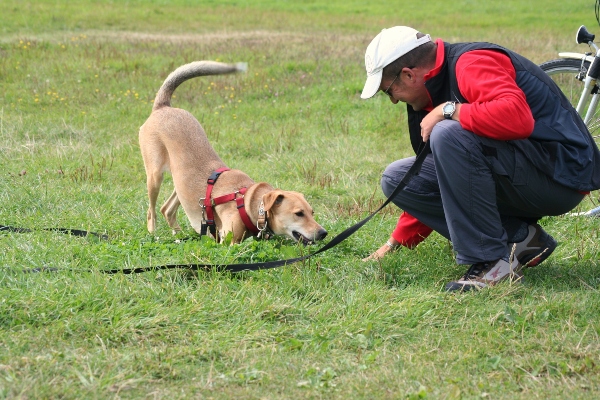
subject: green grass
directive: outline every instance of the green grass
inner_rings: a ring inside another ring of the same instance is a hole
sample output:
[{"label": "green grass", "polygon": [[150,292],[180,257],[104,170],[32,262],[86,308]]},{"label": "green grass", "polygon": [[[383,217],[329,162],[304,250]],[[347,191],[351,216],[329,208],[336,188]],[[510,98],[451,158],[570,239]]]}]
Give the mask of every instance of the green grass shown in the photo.
[{"label": "green grass", "polygon": [[[264,243],[252,240],[230,247],[195,237],[183,212],[178,217],[185,231],[173,238],[161,216],[154,236],[147,233],[145,176],[136,132],[148,116],[155,93],[168,73],[181,64],[200,59],[249,62],[249,73],[188,81],[177,90],[173,103],[192,112],[204,126],[215,149],[230,167],[242,169],[255,179],[304,193],[332,237],[367,215],[383,200],[378,180],[387,163],[410,154],[403,107],[395,108],[382,96],[365,102],[358,97],[364,83],[363,50],[381,28],[403,23],[451,41],[486,40],[514,48],[538,63],[556,57],[557,51],[587,51],[573,44],[574,31],[583,23],[598,33],[592,1],[474,1],[411,3],[395,1],[372,4],[356,1],[41,1],[0,2],[0,224],[32,228],[34,233],[0,233],[0,398],[359,398],[596,398],[600,392],[600,307],[599,232],[597,220],[564,216],[542,219],[542,224],[561,244],[544,265],[525,271],[525,283],[457,296],[443,293],[444,284],[465,272],[455,264],[448,242],[436,233],[413,251],[403,249],[378,264],[360,261],[384,242],[395,225],[399,210],[389,206],[348,240],[309,261],[271,270],[234,275],[216,272],[157,271],[131,276],[102,274],[100,270],[186,263],[227,263],[273,260],[297,256],[307,251],[280,237]],[[78,238],[39,229],[49,227],[79,228],[107,234],[110,239]],[[62,272],[25,274],[22,269],[49,267]],[[165,199],[172,184],[167,178],[161,198]],[[593,206],[588,199],[580,211]]]}]

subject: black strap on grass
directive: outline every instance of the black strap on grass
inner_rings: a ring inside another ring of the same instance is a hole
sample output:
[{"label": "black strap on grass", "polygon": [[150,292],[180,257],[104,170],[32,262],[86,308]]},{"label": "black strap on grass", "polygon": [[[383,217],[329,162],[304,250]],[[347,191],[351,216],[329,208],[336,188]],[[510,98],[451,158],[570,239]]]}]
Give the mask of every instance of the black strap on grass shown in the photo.
[{"label": "black strap on grass", "polygon": [[[400,192],[419,171],[427,155],[430,151],[430,143],[426,141],[423,150],[419,153],[410,169],[409,169],[391,194],[382,205],[365,218],[352,226],[346,229],[331,240],[325,245],[315,252],[307,255],[283,260],[249,263],[242,263],[222,265],[208,264],[171,264],[147,267],[130,268],[103,270],[97,271],[107,274],[134,274],[152,271],[176,269],[197,270],[205,270],[216,269],[233,273],[256,270],[269,269],[291,264],[309,259],[334,247],[349,237],[353,234],[370,220],[380,211],[391,202],[394,197]],[[71,229],[55,228],[47,229],[77,236],[86,236],[91,235],[101,237],[105,236],[95,233]],[[31,230],[22,228],[6,227],[0,225],[0,231],[7,230],[14,232],[30,232]],[[56,271],[56,269],[49,268],[47,269],[40,269],[28,270],[24,272]]]},{"label": "black strap on grass", "polygon": [[[61,233],[68,234],[75,236],[82,237],[92,236],[97,237],[100,239],[107,240],[109,236],[93,232],[83,230],[66,228],[42,228],[42,230],[49,231],[53,231]],[[8,226],[0,225],[0,231],[4,231],[18,233],[27,233],[34,232],[34,230],[26,228]]]}]

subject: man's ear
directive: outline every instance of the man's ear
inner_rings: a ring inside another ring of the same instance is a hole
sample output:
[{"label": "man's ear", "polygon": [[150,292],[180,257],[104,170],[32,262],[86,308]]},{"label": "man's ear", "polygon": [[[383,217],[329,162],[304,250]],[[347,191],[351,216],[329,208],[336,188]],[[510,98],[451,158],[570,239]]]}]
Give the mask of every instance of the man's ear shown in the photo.
[{"label": "man's ear", "polygon": [[275,205],[281,204],[284,198],[284,194],[279,190],[275,190],[268,193],[263,196],[264,208],[265,211],[268,211]]},{"label": "man's ear", "polygon": [[414,81],[415,77],[414,71],[407,67],[406,67],[402,69],[401,75],[410,82]]}]

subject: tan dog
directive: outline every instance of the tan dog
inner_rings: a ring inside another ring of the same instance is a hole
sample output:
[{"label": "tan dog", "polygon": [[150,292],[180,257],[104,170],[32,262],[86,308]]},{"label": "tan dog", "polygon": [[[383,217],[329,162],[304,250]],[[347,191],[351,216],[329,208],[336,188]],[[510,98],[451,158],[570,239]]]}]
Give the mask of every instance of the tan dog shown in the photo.
[{"label": "tan dog", "polygon": [[[208,61],[197,61],[179,67],[169,75],[156,95],[151,115],[140,128],[139,139],[146,172],[149,201],[147,216],[147,226],[150,233],[156,229],[156,203],[165,171],[171,171],[175,189],[160,210],[175,233],[181,229],[176,220],[177,209],[181,204],[194,229],[199,233],[207,213],[200,204],[206,193],[208,177],[217,169],[226,167],[209,143],[206,134],[197,120],[187,111],[170,106],[172,95],[176,88],[186,80],[199,76],[227,74],[245,70],[245,64],[234,65]],[[284,235],[306,244],[323,239],[328,232],[314,220],[312,209],[301,193],[275,189],[266,183],[256,183],[241,170],[231,170],[222,173],[213,187],[211,198],[233,193],[245,187],[244,205],[251,223],[256,226],[259,216],[259,206],[265,210],[267,228],[276,235]],[[218,239],[221,243],[229,232],[233,232],[233,243],[238,243],[253,234],[244,223],[238,211],[235,200],[213,207]]]}]

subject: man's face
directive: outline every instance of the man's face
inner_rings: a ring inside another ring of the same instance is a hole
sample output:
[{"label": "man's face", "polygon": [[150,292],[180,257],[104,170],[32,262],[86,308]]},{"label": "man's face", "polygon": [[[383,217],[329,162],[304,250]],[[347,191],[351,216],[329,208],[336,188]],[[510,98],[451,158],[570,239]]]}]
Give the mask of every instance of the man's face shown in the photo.
[{"label": "man's face", "polygon": [[387,79],[383,78],[380,86],[380,90],[385,92],[393,103],[404,102],[412,106],[415,111],[421,110],[428,106],[430,102],[429,95],[424,83],[424,76],[426,72],[420,68],[411,68],[405,67],[395,79]]}]

